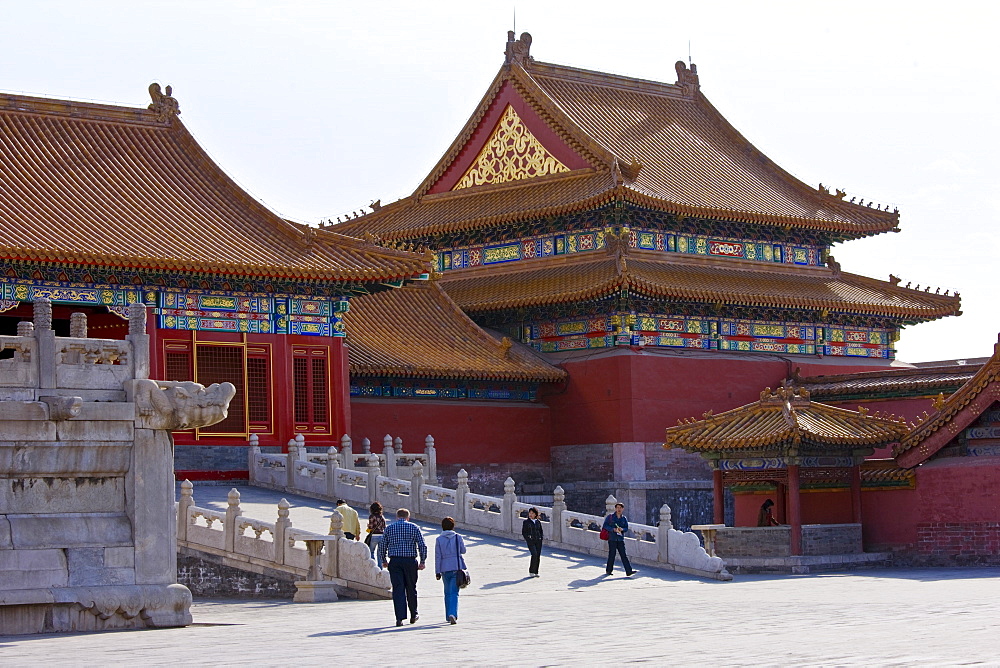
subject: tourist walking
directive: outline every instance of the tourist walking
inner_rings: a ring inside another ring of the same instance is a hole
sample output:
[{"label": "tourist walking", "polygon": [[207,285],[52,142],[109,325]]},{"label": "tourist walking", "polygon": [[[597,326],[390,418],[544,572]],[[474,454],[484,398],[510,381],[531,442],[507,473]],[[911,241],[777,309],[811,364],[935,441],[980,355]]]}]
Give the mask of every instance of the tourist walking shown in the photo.
[{"label": "tourist walking", "polygon": [[365,541],[368,545],[370,549],[372,557],[374,558],[378,546],[381,542],[386,525],[382,505],[377,501],[370,504],[370,513],[367,525],[367,536]]},{"label": "tourist walking", "polygon": [[614,512],[605,518],[602,528],[608,532],[608,557],[606,567],[606,574],[612,576],[616,551],[620,556],[627,577],[638,571],[632,568],[625,549],[624,535],[629,529],[627,517],[623,515],[624,507],[623,503],[616,503]]},{"label": "tourist walking", "polygon": [[443,580],[446,620],[451,624],[456,624],[458,617],[458,605],[459,589],[458,578],[459,572],[467,569],[463,555],[467,552],[462,536],[454,531],[455,521],[450,517],[446,517],[441,521],[442,533],[436,539],[435,545],[436,579]]},{"label": "tourist walking", "polygon": [[378,551],[378,562],[389,571],[396,622],[396,626],[402,626],[408,610],[410,623],[414,624],[418,618],[416,585],[419,571],[424,569],[428,550],[419,527],[409,521],[410,512],[405,508],[399,508],[396,514],[397,520],[386,526]]},{"label": "tourist walking", "polygon": [[336,510],[340,513],[343,518],[342,529],[346,538],[350,540],[360,540],[360,526],[358,513],[343,500],[339,498],[336,503]]},{"label": "tourist walking", "polygon": [[522,535],[530,552],[529,577],[538,577],[540,559],[543,539],[543,529],[539,519],[538,509],[533,507],[528,510],[528,517],[522,522]]}]

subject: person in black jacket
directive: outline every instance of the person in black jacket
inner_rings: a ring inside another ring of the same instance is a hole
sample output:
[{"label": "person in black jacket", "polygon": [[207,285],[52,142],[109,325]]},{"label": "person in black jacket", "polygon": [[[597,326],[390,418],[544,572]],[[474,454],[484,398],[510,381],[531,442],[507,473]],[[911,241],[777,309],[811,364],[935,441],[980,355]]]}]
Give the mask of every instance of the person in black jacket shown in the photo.
[{"label": "person in black jacket", "polygon": [[522,528],[522,535],[526,542],[531,555],[529,567],[529,577],[539,577],[538,573],[543,539],[543,529],[539,519],[539,513],[537,509],[533,507],[528,510],[528,517],[523,521]]}]

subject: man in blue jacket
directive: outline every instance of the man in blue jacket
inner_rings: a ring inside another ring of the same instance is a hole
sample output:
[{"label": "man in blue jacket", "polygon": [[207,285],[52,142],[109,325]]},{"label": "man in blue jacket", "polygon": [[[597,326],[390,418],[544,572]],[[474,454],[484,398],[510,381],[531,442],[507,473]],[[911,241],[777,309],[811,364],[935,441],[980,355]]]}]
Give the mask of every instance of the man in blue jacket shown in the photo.
[{"label": "man in blue jacket", "polygon": [[624,534],[629,530],[628,519],[623,515],[624,507],[622,503],[616,503],[614,512],[606,517],[602,528],[608,532],[608,546],[609,550],[606,568],[606,575],[612,575],[616,552],[620,555],[623,566],[626,572],[626,576],[630,576],[638,571],[632,568],[625,549]]}]

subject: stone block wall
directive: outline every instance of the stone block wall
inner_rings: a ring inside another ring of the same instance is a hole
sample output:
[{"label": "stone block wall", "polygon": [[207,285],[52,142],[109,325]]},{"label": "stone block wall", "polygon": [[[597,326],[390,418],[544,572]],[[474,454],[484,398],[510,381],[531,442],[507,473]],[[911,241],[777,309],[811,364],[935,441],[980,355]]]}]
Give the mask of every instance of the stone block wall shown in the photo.
[{"label": "stone block wall", "polygon": [[551,465],[543,463],[526,463],[486,464],[460,463],[443,465],[438,464],[437,472],[440,483],[446,487],[455,488],[457,484],[457,472],[464,468],[469,475],[469,484],[472,491],[481,494],[503,496],[503,484],[508,476],[515,480],[517,493],[523,495],[550,494],[558,482],[553,482]]},{"label": "stone block wall", "polygon": [[719,530],[716,535],[715,552],[724,559],[728,557],[785,557],[790,556],[790,527],[729,527]]},{"label": "stone block wall", "polygon": [[862,541],[862,529],[860,524],[830,524],[828,525],[806,525],[802,527],[802,549],[803,555],[817,555],[858,554],[863,552]]},{"label": "stone block wall", "polygon": [[585,481],[591,482],[598,481],[610,481],[614,479],[614,453],[612,444],[581,444],[579,445],[557,446],[550,448],[552,475],[554,480],[559,484],[563,485],[568,482]]},{"label": "stone block wall", "polygon": [[177,581],[188,587],[195,596],[219,598],[269,598],[292,599],[296,591],[293,576],[286,574],[269,575],[236,568],[204,559],[204,558],[181,554],[178,558]]},{"label": "stone block wall", "polygon": [[917,525],[918,540],[916,548],[920,559],[926,563],[950,563],[966,565],[1000,565],[1000,522],[964,522],[960,523],[934,522]]},{"label": "stone block wall", "polygon": [[[717,532],[716,539],[716,552],[724,558],[753,557],[791,557],[790,544],[790,526],[779,526],[777,527],[728,527]],[[802,556],[812,556],[862,553],[861,524],[832,524],[830,525],[803,525],[802,530]]]}]

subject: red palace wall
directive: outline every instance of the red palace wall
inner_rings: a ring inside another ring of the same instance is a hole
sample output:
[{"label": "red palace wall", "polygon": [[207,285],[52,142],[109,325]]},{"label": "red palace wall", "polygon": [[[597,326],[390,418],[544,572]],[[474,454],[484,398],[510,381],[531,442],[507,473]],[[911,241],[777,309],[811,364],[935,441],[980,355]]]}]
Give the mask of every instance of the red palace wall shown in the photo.
[{"label": "red palace wall", "polygon": [[719,354],[666,355],[629,349],[581,361],[567,360],[561,365],[571,374],[565,391],[542,397],[553,409],[553,445],[560,445],[662,440],[664,428],[677,424],[678,419],[701,416],[708,408],[717,413],[758,400],[764,387],[776,388],[798,366],[801,375],[833,374],[872,369],[871,365],[846,361],[836,364],[829,358],[817,362],[795,359],[789,363],[780,358],[755,359]]},{"label": "red palace wall", "polygon": [[352,439],[354,452],[361,452],[361,439],[369,437],[373,451],[382,452],[384,435],[403,438],[404,453],[423,452],[426,435],[434,436],[438,466],[479,465],[525,463],[548,464],[551,438],[551,420],[549,407],[538,403],[495,403],[463,401],[374,399],[356,399],[351,400]]}]

